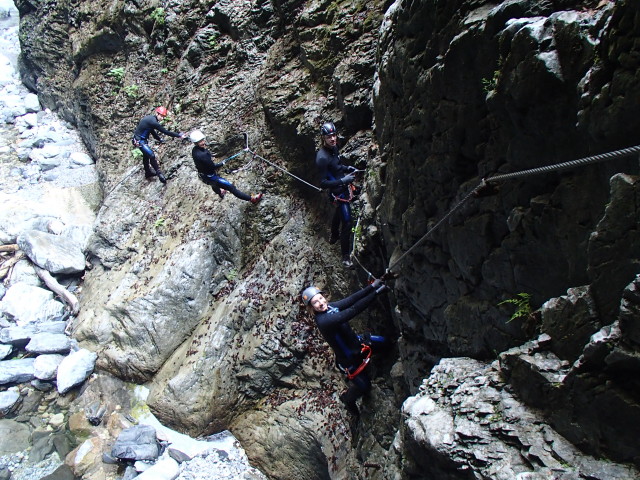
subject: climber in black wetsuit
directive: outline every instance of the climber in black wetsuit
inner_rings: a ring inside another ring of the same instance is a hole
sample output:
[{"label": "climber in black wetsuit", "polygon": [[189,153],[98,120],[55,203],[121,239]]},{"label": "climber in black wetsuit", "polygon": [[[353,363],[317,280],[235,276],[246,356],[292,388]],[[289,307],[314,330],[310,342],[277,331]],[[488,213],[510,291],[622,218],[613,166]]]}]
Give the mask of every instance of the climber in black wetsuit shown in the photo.
[{"label": "climber in black wetsuit", "polygon": [[365,368],[369,360],[372,346],[382,346],[386,344],[386,340],[383,336],[368,335],[358,335],[353,331],[348,322],[370,305],[377,296],[388,288],[381,279],[376,279],[372,284],[339,301],[328,303],[321,290],[313,286],[306,288],[302,293],[302,301],[312,309],[315,316],[316,323],[322,335],[333,350],[336,357],[336,363],[352,382],[347,391],[341,395],[340,399],[351,413],[358,415],[356,400],[371,390],[371,382],[366,372]]},{"label": "climber in black wetsuit", "polygon": [[217,174],[217,169],[222,167],[225,163],[225,161],[218,163],[213,162],[211,154],[206,148],[205,136],[201,130],[195,130],[190,135],[191,141],[195,144],[192,150],[192,157],[201,180],[205,183],[211,186],[215,193],[219,195],[221,199],[224,198],[224,194],[228,191],[238,198],[257,204],[263,197],[262,193],[250,195],[240,191],[231,183]]},{"label": "climber in black wetsuit", "polygon": [[352,237],[351,232],[352,224],[351,209],[352,191],[350,185],[355,179],[354,173],[358,170],[354,167],[342,165],[337,145],[337,133],[335,125],[327,121],[321,128],[322,145],[316,155],[316,165],[319,171],[321,187],[329,190],[331,199],[336,207],[332,220],[330,242],[332,244],[340,240],[342,259],[345,266],[349,269],[353,265],[350,257],[352,245],[351,241]]},{"label": "climber in black wetsuit", "polygon": [[187,134],[172,132],[164,128],[159,122],[167,116],[168,112],[165,107],[161,106],[156,108],[154,114],[143,117],[138,124],[135,130],[132,142],[135,146],[139,148],[143,155],[143,164],[146,178],[150,178],[156,175],[162,183],[166,183],[166,179],[159,167],[155,154],[148,144],[149,135],[152,135],[158,142],[165,143],[156,131],[175,138],[185,138]]}]

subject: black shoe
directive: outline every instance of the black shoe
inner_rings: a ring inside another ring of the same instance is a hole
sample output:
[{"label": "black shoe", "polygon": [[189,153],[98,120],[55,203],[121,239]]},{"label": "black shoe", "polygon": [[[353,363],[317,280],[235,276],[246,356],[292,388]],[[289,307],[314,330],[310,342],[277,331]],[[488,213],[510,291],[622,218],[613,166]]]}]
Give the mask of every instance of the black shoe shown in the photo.
[{"label": "black shoe", "polygon": [[344,256],[342,262],[345,267],[345,268],[352,269],[353,267],[353,263],[350,259],[349,256]]},{"label": "black shoe", "polygon": [[164,184],[168,183],[165,177],[162,173],[158,173],[157,175],[159,180]]},{"label": "black shoe", "polygon": [[145,172],[145,178],[150,179],[148,178],[152,178],[157,175],[155,174],[157,173],[150,172]]},{"label": "black shoe", "polygon": [[339,234],[331,233],[330,239],[329,240],[329,244],[333,245],[333,244],[337,243],[340,238]]}]

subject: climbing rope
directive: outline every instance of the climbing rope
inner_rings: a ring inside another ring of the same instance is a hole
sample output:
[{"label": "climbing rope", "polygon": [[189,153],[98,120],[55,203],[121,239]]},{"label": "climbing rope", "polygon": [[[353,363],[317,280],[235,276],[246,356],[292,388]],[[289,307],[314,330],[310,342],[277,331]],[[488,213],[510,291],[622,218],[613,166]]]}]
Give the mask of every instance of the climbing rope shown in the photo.
[{"label": "climbing rope", "polygon": [[416,242],[406,251],[392,263],[387,267],[387,272],[392,272],[395,267],[411,252],[437,229],[441,225],[465,204],[470,198],[476,194],[482,184],[480,184],[472,190],[446,214],[435,224]]},{"label": "climbing rope", "polygon": [[295,175],[281,167],[261,156],[256,153],[249,148],[248,139],[248,133],[243,132],[245,139],[245,147],[244,151],[251,153],[254,157],[259,159],[288,175],[297,180],[316,190],[321,193],[322,189],[314,185]]},{"label": "climbing rope", "polygon": [[[390,274],[409,254],[467,202],[473,196],[478,196],[483,190],[488,188],[492,184],[518,178],[523,178],[549,172],[564,170],[580,166],[602,162],[628,156],[634,154],[640,153],[640,145],[623,149],[551,165],[505,174],[497,175],[484,179],[459,202],[406,251],[392,263],[388,267],[385,274]],[[370,275],[371,275],[367,270],[363,268]]]},{"label": "climbing rope", "polygon": [[640,153],[640,145],[631,147],[615,151],[574,160],[552,165],[540,167],[522,171],[492,176],[484,180],[485,183],[489,182],[493,183],[518,178],[522,178],[552,171],[559,171],[579,166],[601,162],[606,160],[610,160],[631,155],[635,153]]}]

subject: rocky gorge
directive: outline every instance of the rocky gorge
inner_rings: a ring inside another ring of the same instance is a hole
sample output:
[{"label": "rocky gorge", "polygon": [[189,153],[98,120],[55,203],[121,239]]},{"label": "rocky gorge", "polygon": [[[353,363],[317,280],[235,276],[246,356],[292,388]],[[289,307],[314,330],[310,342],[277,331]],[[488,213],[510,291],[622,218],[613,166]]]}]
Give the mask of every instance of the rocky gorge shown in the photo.
[{"label": "rocky gorge", "polygon": [[[126,381],[146,385],[150,410],[170,427],[198,438],[228,430],[239,439],[253,465],[270,478],[490,479],[638,479],[640,460],[636,435],[640,421],[638,290],[637,154],[625,154],[574,168],[519,177],[469,196],[484,179],[637,146],[639,5],[633,1],[407,0],[362,2],[283,0],[162,1],[16,0],[20,14],[21,78],[45,106],[76,127],[98,170],[101,198],[85,251],[90,267],[84,274],[78,312],[68,319],[67,330],[80,347],[96,355],[97,378],[89,387],[117,399]],[[326,197],[245,151],[229,164],[227,176],[244,189],[266,193],[259,206],[218,199],[196,177],[189,146],[176,140],[157,147],[168,184],[146,179],[129,141],[136,122],[159,104],[169,107],[168,125],[174,131],[204,130],[210,147],[220,158],[243,152],[245,133],[252,150],[315,185],[313,162],[320,123],[331,119],[338,125],[344,161],[365,171],[357,206],[356,270],[345,270],[327,235],[331,206]],[[298,297],[303,287],[314,282],[337,297],[366,283],[368,271],[380,276],[390,264],[399,275],[387,296],[354,326],[392,337],[395,348],[375,358],[370,370],[375,383],[356,423],[337,399],[346,384]],[[103,467],[98,454],[93,466],[72,474],[83,478],[120,478],[123,472]],[[111,444],[89,429],[97,453]],[[105,419],[117,414],[117,402],[108,402]]]}]

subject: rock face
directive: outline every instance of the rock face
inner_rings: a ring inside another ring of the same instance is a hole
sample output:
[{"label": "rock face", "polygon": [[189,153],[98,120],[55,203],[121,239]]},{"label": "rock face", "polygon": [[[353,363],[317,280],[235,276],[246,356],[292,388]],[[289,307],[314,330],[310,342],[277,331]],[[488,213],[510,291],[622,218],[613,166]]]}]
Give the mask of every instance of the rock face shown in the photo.
[{"label": "rock face", "polygon": [[[622,463],[637,463],[638,373],[637,281],[638,269],[637,158],[627,157],[500,182],[494,195],[467,196],[484,178],[558,163],[638,144],[638,2],[445,0],[350,2],[264,1],[172,2],[162,7],[115,1],[108,8],[91,0],[44,5],[20,0],[23,77],[47,107],[56,109],[79,128],[102,174],[105,196],[89,246],[93,268],[85,274],[81,312],[74,324],[74,334],[84,347],[98,353],[97,367],[151,386],[150,405],[162,420],[194,435],[229,429],[239,438],[253,462],[272,478],[409,478],[429,471],[430,478],[542,478],[559,468],[564,478],[623,478],[637,474],[630,465],[604,465],[587,455],[603,456]],[[324,196],[247,153],[234,158],[224,174],[242,190],[267,193],[258,207],[229,197],[221,202],[195,175],[189,147],[174,141],[155,147],[169,184],[145,179],[128,141],[137,121],[160,103],[170,108],[172,130],[204,129],[211,150],[220,158],[243,152],[245,131],[251,149],[311,183],[318,125],[330,119],[338,123],[344,161],[366,171],[357,213],[357,255],[367,269],[379,275],[390,263],[399,274],[388,303],[381,303],[354,326],[391,335],[398,347],[374,363],[372,396],[363,401],[361,425],[350,429],[337,397],[344,385],[307,314],[298,307],[297,296],[302,287],[315,282],[340,297],[366,279],[362,271],[343,272],[337,251],[325,241],[331,206]],[[515,313],[509,301],[521,293],[531,299]],[[455,394],[474,408],[465,412],[442,392]],[[500,423],[486,405],[511,415],[513,422]],[[518,416],[538,426],[526,431]],[[485,363],[499,355],[499,366]],[[513,447],[513,434],[523,446]]]}]

